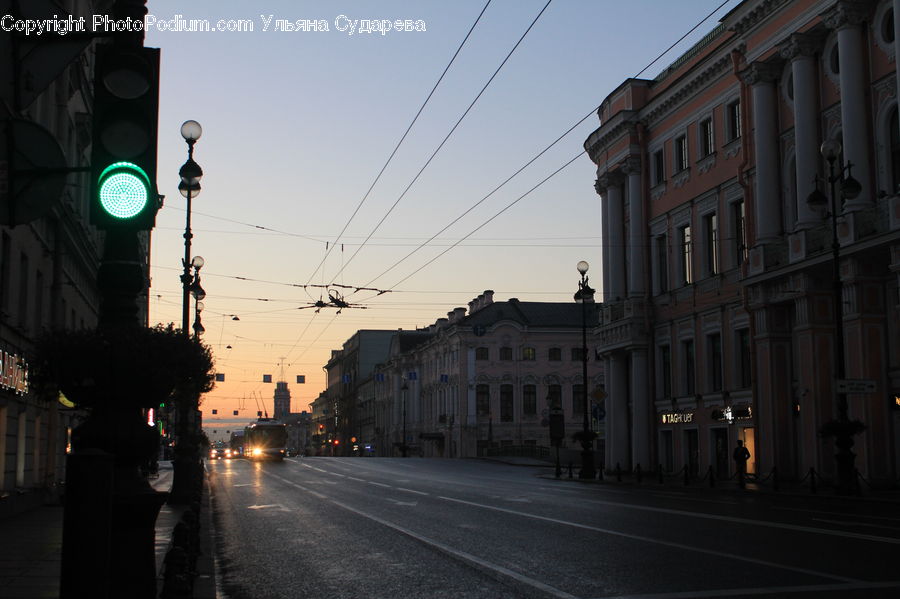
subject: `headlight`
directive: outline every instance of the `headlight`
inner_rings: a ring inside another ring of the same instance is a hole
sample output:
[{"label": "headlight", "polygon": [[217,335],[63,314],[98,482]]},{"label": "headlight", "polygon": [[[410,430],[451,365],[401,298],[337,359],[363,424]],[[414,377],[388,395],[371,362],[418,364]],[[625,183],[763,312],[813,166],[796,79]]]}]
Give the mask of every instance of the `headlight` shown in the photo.
[{"label": "headlight", "polygon": [[257,456],[263,455],[262,454],[262,450],[258,448],[254,448],[252,451],[252,455]]}]

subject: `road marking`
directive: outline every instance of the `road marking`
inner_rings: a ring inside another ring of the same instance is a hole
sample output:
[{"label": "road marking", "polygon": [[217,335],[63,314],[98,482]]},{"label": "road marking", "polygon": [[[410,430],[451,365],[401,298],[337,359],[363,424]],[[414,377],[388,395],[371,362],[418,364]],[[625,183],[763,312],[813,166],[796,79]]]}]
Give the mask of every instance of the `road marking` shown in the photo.
[{"label": "road marking", "polygon": [[900,538],[878,536],[797,525],[760,520],[680,510],[647,506],[594,499],[584,500],[585,503],[596,503],[624,508],[683,516],[745,524],[752,526],[759,526],[841,537],[891,544],[900,545]]},{"label": "road marking", "polygon": [[812,521],[820,522],[845,526],[854,526],[874,528],[888,530],[900,530],[900,528],[887,526],[882,524],[845,520],[837,520],[818,518],[812,518]]},{"label": "road marking", "polygon": [[346,475],[340,473],[334,472],[327,472],[330,474],[334,476],[346,478]]},{"label": "road marking", "polygon": [[432,539],[423,536],[410,530],[357,509],[332,498],[321,495],[299,484],[274,474],[266,472],[267,475],[275,478],[287,484],[330,502],[339,507],[387,527],[453,557],[466,562],[475,567],[508,577],[519,583],[541,591],[559,599],[578,599],[577,597],[551,586],[498,565],[489,562],[469,553],[456,549]]},{"label": "road marking", "polygon": [[351,480],[359,482],[368,482],[364,479],[358,478],[357,477],[347,476],[348,479]]},{"label": "road marking", "polygon": [[428,493],[406,488],[402,488],[398,487],[395,489],[399,491],[420,495],[423,496],[429,496],[430,494]]},{"label": "road marking", "polygon": [[251,509],[255,510],[264,509],[277,508],[281,511],[291,511],[286,508],[280,504],[267,504],[263,505],[255,505],[247,506],[247,509]]},{"label": "road marking", "polygon": [[386,484],[373,481],[368,481],[368,485],[369,484],[385,488],[392,488],[391,485]]},{"label": "road marking", "polygon": [[528,518],[549,522],[634,540],[723,557],[729,558],[767,567],[787,570],[817,577],[841,581],[847,583],[862,583],[857,579],[849,578],[802,568],[788,566],[776,563],[715,550],[710,550],[679,543],[662,540],[644,536],[631,534],[538,515],[468,501],[449,497],[439,496],[438,498],[447,501]]},{"label": "road marking", "polygon": [[416,507],[418,503],[419,502],[412,501],[414,502],[405,502],[397,500],[391,498],[387,498],[385,499],[393,504],[400,506],[405,506]]},{"label": "road marking", "polygon": [[841,584],[832,584],[793,586],[745,588],[658,593],[630,595],[606,596],[601,599],[695,599],[736,596],[761,595],[767,595],[776,593],[780,596],[787,594],[799,593],[844,591],[882,589],[900,587],[900,581],[880,582]]}]

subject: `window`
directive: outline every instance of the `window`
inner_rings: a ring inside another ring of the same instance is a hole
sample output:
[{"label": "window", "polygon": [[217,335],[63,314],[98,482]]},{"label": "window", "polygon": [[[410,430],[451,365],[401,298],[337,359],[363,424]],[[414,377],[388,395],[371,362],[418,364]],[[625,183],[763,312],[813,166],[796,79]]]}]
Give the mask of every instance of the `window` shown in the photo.
[{"label": "window", "polygon": [[668,272],[669,268],[668,261],[667,235],[663,234],[656,237],[656,253],[657,275],[657,284],[659,293],[664,293],[668,291]]},{"label": "window", "polygon": [[884,41],[890,44],[894,42],[895,37],[894,22],[894,12],[893,7],[887,10],[882,19],[881,26],[881,34]]},{"label": "window", "polygon": [[709,391],[714,392],[721,391],[723,387],[722,374],[722,353],[721,334],[717,333],[708,336],[707,340],[709,377]]},{"label": "window", "polygon": [[713,153],[714,149],[713,128],[713,122],[711,118],[701,121],[700,126],[700,151],[701,157],[706,157]]},{"label": "window", "polygon": [[537,414],[537,399],[536,386],[532,384],[527,384],[523,386],[523,414],[527,416],[532,416]]},{"label": "window", "polygon": [[665,180],[664,153],[664,150],[661,149],[653,153],[653,186],[663,184]]},{"label": "window", "polygon": [[681,281],[682,285],[688,285],[693,283],[692,262],[692,234],[690,224],[679,228],[679,241],[681,257]]},{"label": "window", "polygon": [[549,348],[548,353],[548,361],[561,361],[561,348]]},{"label": "window", "polygon": [[671,381],[672,377],[671,350],[669,345],[663,345],[659,347],[660,359],[660,375],[661,379],[659,387],[662,392],[662,398],[670,398],[672,395]]},{"label": "window", "polygon": [[900,113],[896,107],[892,111],[889,121],[890,157],[890,170],[892,186],[891,194],[895,194],[900,192]]},{"label": "window", "polygon": [[562,398],[561,385],[556,384],[552,384],[548,386],[548,395],[547,399],[549,407],[554,408],[562,408]]},{"label": "window", "polygon": [[513,391],[513,386],[508,384],[500,385],[500,421],[507,422],[514,420]]},{"label": "window", "polygon": [[522,347],[522,361],[532,361],[536,360],[536,351],[534,347]]},{"label": "window", "polygon": [[675,171],[680,172],[688,168],[688,158],[687,137],[683,135],[675,139],[674,145]]},{"label": "window", "polygon": [[489,348],[485,347],[478,347],[475,351],[475,359],[478,361],[485,361],[489,360]]},{"label": "window", "polygon": [[20,326],[24,328],[28,327],[28,315],[29,299],[28,295],[29,271],[29,263],[28,256],[23,252],[20,257],[19,276],[19,300],[18,313]]},{"label": "window", "polygon": [[585,404],[584,399],[585,388],[583,384],[574,384],[572,387],[572,403],[573,415],[578,416],[584,414]]},{"label": "window", "polygon": [[476,411],[479,416],[484,416],[490,414],[490,398],[489,385],[485,384],[478,384],[476,387]]},{"label": "window", "polygon": [[574,361],[580,362],[584,360],[584,349],[581,347],[576,347],[571,349],[571,360]]},{"label": "window", "polygon": [[[839,75],[840,71],[839,48],[839,43],[834,43],[831,48],[829,59],[829,64],[831,72],[836,75]],[[839,163],[843,165],[843,162]]]},{"label": "window", "polygon": [[749,329],[745,328],[736,331],[737,377],[736,383],[742,388],[747,388],[751,387],[751,368],[750,345],[750,338]]},{"label": "window", "polygon": [[499,350],[499,359],[502,361],[511,361],[513,358],[512,351],[512,347],[501,347]]},{"label": "window", "polygon": [[43,274],[41,271],[37,271],[35,281],[34,323],[34,331],[39,334],[42,329],[43,323],[44,301],[44,289]]},{"label": "window", "polygon": [[8,310],[11,269],[11,240],[8,234],[4,231],[2,234],[2,248],[0,248],[0,310],[6,311]]},{"label": "window", "polygon": [[748,259],[748,249],[746,243],[745,214],[745,205],[743,200],[732,203],[733,238],[736,267]]},{"label": "window", "polygon": [[695,395],[695,359],[694,344],[693,340],[687,340],[682,342],[682,348],[684,372],[684,395]]},{"label": "window", "polygon": [[742,133],[741,128],[741,106],[739,100],[736,100],[726,105],[727,131],[728,141],[732,141],[741,137]]},{"label": "window", "polygon": [[707,274],[711,276],[715,275],[719,272],[718,253],[718,220],[716,212],[704,216],[704,227],[706,247],[705,266]]}]

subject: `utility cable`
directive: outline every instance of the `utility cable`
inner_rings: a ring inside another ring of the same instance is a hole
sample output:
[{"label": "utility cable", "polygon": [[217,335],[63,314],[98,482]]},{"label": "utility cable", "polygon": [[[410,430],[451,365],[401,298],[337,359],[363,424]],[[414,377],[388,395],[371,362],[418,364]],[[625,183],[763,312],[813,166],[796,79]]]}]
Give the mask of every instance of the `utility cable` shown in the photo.
[{"label": "utility cable", "polygon": [[393,211],[399,203],[405,196],[456,130],[519,46],[549,6],[552,0],[548,0],[544,6],[515,44],[479,92],[428,159],[397,199],[361,244],[357,248],[354,253],[335,276],[343,271],[362,249]]},{"label": "utility cable", "polygon": [[324,256],[316,268],[309,277],[308,282],[313,280],[316,274],[322,267],[329,255],[351,223],[391,162],[404,141],[455,60],[490,4],[492,0],[488,0],[484,6],[445,68],[400,139],[372,183],[338,235],[327,250]]},{"label": "utility cable", "polygon": [[[568,135],[590,117],[597,113],[600,107],[598,106],[586,114],[537,154],[477,202],[424,242],[367,283],[364,286],[368,286],[404,262],[413,255],[431,243],[434,239],[454,225],[511,181]],[[655,64],[664,56],[717,12],[731,0],[725,0],[690,29],[632,77],[636,79]],[[429,264],[470,236],[481,227],[451,245],[446,251],[426,263]],[[493,216],[486,224],[524,197],[524,194],[514,202]],[[574,161],[577,156],[551,175],[551,177]],[[539,187],[546,179],[538,184]],[[526,195],[536,188],[532,188]]]}]

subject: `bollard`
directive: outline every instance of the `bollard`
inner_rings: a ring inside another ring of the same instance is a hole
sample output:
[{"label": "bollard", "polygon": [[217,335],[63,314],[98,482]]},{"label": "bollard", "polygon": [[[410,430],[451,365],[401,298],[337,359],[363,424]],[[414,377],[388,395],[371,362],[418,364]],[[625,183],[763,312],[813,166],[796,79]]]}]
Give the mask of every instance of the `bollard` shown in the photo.
[{"label": "bollard", "polygon": [[573,478],[573,463],[570,461],[568,465],[568,478],[571,479]]},{"label": "bollard", "polygon": [[622,482],[621,469],[620,465],[617,461],[616,466],[616,478],[617,482]]},{"label": "bollard", "polygon": [[778,479],[777,467],[773,467],[772,472],[772,478],[773,490],[777,492],[779,490]]},{"label": "bollard", "polygon": [[816,474],[814,468],[811,467],[809,475],[811,480],[810,485],[810,489],[812,494],[817,494],[816,481]]},{"label": "bollard", "polygon": [[684,477],[684,486],[688,486],[690,482],[690,475],[689,470],[687,465],[685,465],[683,469]]},{"label": "bollard", "polygon": [[597,471],[597,478],[599,481],[603,481],[604,479],[603,471],[603,467],[602,465],[596,469]]},{"label": "bollard", "polygon": [[664,479],[662,465],[658,464],[657,472],[658,474],[658,480],[659,484],[664,484]]},{"label": "bollard", "polygon": [[715,475],[713,469],[711,465],[708,467],[708,471],[709,483],[710,488],[715,488]]},{"label": "bollard", "polygon": [[635,468],[635,474],[637,483],[640,484],[642,481],[642,472],[641,465],[638,463]]}]

